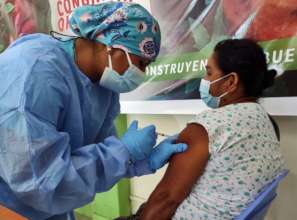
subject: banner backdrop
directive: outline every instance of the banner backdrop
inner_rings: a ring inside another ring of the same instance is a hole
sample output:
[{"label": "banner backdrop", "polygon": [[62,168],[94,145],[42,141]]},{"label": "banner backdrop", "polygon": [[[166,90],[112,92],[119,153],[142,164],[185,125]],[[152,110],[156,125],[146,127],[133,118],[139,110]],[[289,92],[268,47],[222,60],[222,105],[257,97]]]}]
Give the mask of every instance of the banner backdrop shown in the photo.
[{"label": "banner backdrop", "polygon": [[[159,58],[146,69],[146,82],[135,91],[121,95],[122,112],[126,113],[185,114],[195,114],[207,108],[200,100],[199,93],[200,78],[204,75],[206,70],[207,58],[211,55],[214,45],[221,40],[229,38],[251,38],[259,42],[265,51],[269,67],[276,69],[278,73],[274,87],[265,90],[261,102],[269,113],[277,115],[297,115],[297,4],[297,0],[247,0],[243,1],[233,0],[126,0],[126,2],[134,2],[142,4],[159,20],[162,33],[162,46]],[[105,0],[0,0],[0,51],[5,49],[12,41],[23,34],[38,32],[47,32],[51,29],[61,33],[72,34],[69,28],[68,18],[72,10],[78,6],[90,4],[99,4]]]},{"label": "banner backdrop", "polygon": [[151,112],[158,113],[197,113],[206,108],[204,104],[199,100],[199,91],[200,79],[205,74],[207,61],[216,43],[226,38],[251,38],[259,42],[265,50],[268,63],[270,68],[275,68],[278,73],[274,86],[266,90],[261,101],[270,113],[280,115],[297,115],[297,62],[296,58],[297,40],[297,0],[247,0],[243,1],[233,0],[214,0],[210,1],[200,0],[172,0],[168,1],[150,0],[153,15],[160,21],[162,33],[162,49],[158,60],[147,68],[147,82],[136,91],[122,96],[122,100],[127,102],[122,106],[128,108],[124,110],[131,113],[143,112],[145,108],[147,113]]}]

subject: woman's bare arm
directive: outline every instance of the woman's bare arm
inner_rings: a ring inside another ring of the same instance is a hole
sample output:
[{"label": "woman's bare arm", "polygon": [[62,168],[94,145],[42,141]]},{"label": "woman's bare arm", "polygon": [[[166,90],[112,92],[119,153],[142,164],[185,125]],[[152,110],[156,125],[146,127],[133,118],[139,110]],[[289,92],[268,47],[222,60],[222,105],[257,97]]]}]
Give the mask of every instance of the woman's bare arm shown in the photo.
[{"label": "woman's bare arm", "polygon": [[180,134],[177,142],[180,142],[188,144],[188,149],[186,152],[174,155],[171,159],[167,170],[164,176],[151,195],[140,214],[140,220],[164,220],[171,219],[180,203],[189,195],[193,186],[203,173],[209,157],[208,145],[209,141],[207,132],[201,125],[192,123],[187,126]]}]

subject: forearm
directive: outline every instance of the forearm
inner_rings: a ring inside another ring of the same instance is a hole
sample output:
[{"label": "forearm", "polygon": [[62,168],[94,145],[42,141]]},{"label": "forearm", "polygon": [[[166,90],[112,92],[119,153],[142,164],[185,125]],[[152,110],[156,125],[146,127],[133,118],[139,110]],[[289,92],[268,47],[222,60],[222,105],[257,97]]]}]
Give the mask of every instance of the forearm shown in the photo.
[{"label": "forearm", "polygon": [[139,215],[141,220],[155,220],[153,219],[164,220],[171,219],[179,205],[183,200],[183,198],[177,196],[177,194],[173,194],[170,190],[158,190],[161,188],[156,188],[156,189],[152,194],[147,202],[143,206],[140,211]]}]

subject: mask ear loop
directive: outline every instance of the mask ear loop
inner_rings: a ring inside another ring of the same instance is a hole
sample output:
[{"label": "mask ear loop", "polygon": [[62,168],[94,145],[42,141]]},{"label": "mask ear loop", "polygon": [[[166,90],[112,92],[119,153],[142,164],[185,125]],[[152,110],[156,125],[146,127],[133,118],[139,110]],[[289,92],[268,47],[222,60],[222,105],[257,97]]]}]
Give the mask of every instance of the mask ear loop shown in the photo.
[{"label": "mask ear loop", "polygon": [[126,54],[129,65],[130,66],[134,65],[133,64],[130,57],[129,53],[125,50],[124,49],[125,54]]},{"label": "mask ear loop", "polygon": [[107,46],[108,60],[108,64],[111,69],[113,69],[111,55],[110,56],[111,51],[111,47]]},{"label": "mask ear loop", "polygon": [[[222,79],[226,78],[232,75],[232,73],[230,73],[228,74],[222,78],[216,81],[218,81]],[[228,92],[227,92],[223,93],[223,94],[218,97],[221,98],[227,95],[228,94],[230,93]]]},{"label": "mask ear loop", "polygon": [[213,84],[217,82],[230,76],[231,75],[233,74],[231,73],[228,74],[222,77],[211,82],[209,83],[212,84]]},{"label": "mask ear loop", "polygon": [[228,92],[227,92],[223,93],[223,94],[218,97],[221,98],[227,95],[228,94],[230,93]]}]

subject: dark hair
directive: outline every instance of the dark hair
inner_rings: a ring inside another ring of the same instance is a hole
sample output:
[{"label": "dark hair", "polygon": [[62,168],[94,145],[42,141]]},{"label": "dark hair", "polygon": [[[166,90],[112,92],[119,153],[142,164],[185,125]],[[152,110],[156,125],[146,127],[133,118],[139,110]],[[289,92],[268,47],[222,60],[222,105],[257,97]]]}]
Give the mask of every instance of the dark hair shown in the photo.
[{"label": "dark hair", "polygon": [[273,85],[275,76],[278,73],[274,70],[268,70],[267,67],[266,58],[265,54],[262,49],[255,41],[248,39],[230,39],[219,42],[215,47],[214,52],[214,56],[216,60],[219,67],[225,75],[234,72],[238,74],[240,80],[243,85],[245,91],[245,95],[254,97],[258,97],[262,95],[263,90]]}]

